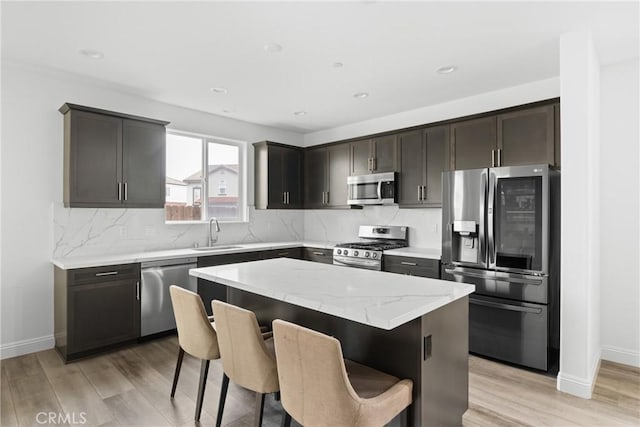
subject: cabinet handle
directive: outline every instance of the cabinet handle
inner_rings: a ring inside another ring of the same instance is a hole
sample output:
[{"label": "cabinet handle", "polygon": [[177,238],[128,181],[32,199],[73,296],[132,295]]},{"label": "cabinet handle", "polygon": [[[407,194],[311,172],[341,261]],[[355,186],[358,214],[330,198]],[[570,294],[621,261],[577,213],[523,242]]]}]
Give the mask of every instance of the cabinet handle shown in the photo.
[{"label": "cabinet handle", "polygon": [[124,189],[124,200],[127,201],[128,197],[128,187],[127,182],[125,182],[123,183]]},{"label": "cabinet handle", "polygon": [[289,205],[290,203],[290,192],[287,191],[286,194],[286,201],[287,199],[286,204]]},{"label": "cabinet handle", "polygon": [[417,263],[413,262],[407,262],[403,261],[402,260],[401,265],[413,266],[417,266]]},{"label": "cabinet handle", "polygon": [[118,182],[118,199],[119,201],[122,200],[122,183],[120,182]]},{"label": "cabinet handle", "polygon": [[427,187],[425,184],[423,187],[423,195],[422,199],[423,201],[427,200]]},{"label": "cabinet handle", "polygon": [[498,150],[498,157],[497,164],[498,166],[502,166],[502,157],[501,153],[502,149],[498,149],[497,152]]},{"label": "cabinet handle", "polygon": [[377,158],[372,158],[372,171],[375,171],[377,168]]},{"label": "cabinet handle", "polygon": [[496,166],[495,159],[495,151],[493,148],[491,151],[491,161],[492,167],[494,167]]},{"label": "cabinet handle", "polygon": [[329,198],[330,194],[328,190],[326,193],[326,204],[329,204]]},{"label": "cabinet handle", "polygon": [[322,204],[326,204],[326,192],[323,191],[322,194]]},{"label": "cabinet handle", "polygon": [[139,302],[140,298],[140,284],[139,280],[136,284],[136,298]]},{"label": "cabinet handle", "polygon": [[419,189],[419,193],[418,200],[422,200],[422,186],[419,186],[418,189]]},{"label": "cabinet handle", "polygon": [[286,192],[283,192],[283,204],[286,204]]},{"label": "cabinet handle", "polygon": [[117,275],[118,273],[118,271],[108,271],[110,272],[96,273],[95,276],[97,277],[106,276]]},{"label": "cabinet handle", "polygon": [[314,250],[313,254],[319,256],[323,256],[326,255],[322,252],[315,252]]}]

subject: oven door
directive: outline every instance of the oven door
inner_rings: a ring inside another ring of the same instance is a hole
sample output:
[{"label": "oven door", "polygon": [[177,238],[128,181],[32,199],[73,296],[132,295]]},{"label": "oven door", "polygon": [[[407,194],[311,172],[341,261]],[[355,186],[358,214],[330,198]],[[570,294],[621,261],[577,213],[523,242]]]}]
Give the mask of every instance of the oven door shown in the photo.
[{"label": "oven door", "polygon": [[470,352],[529,367],[546,371],[548,367],[548,313],[546,305],[519,302],[505,299],[487,297],[473,294],[469,299],[469,348]]},{"label": "oven door", "polygon": [[348,205],[387,205],[396,203],[395,197],[396,193],[395,186],[395,173],[391,173],[373,174],[369,175],[351,176],[347,178],[348,190]]},{"label": "oven door", "polygon": [[366,269],[380,271],[382,270],[382,265],[380,261],[368,259],[347,257],[341,256],[334,254],[333,257],[333,264],[336,265]]}]

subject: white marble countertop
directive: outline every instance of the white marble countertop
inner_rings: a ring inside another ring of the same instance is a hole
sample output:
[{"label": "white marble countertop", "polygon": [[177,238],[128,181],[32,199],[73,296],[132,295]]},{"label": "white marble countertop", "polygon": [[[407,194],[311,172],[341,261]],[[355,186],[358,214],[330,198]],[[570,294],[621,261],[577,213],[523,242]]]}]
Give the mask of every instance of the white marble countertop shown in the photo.
[{"label": "white marble countertop", "polygon": [[354,268],[283,258],[273,259],[194,269],[189,270],[191,275],[235,288],[382,329],[389,330],[422,316],[474,292],[475,286],[461,283]]},{"label": "white marble countertop", "polygon": [[52,258],[51,261],[54,265],[62,269],[72,269],[142,262],[196,257],[237,253],[297,247],[310,247],[332,249],[336,244],[331,242],[307,241],[297,241],[295,242],[281,242],[238,244],[229,243],[217,245],[221,247],[233,246],[235,248],[214,250],[196,250],[192,248],[160,250],[130,253],[114,254],[110,254],[98,256],[83,256],[59,258]]},{"label": "white marble countertop", "polygon": [[439,260],[441,259],[441,248],[429,248],[411,247],[404,247],[406,248],[393,249],[384,251],[384,255],[401,256]]}]

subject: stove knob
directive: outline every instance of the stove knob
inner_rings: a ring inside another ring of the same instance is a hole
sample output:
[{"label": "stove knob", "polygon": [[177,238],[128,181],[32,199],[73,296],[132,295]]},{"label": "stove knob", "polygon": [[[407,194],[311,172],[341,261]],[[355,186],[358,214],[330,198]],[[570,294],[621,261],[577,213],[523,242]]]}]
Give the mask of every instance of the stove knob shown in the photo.
[{"label": "stove knob", "polygon": [[365,252],[365,257],[368,257],[366,258],[370,257],[370,252],[366,251],[368,252]]},{"label": "stove knob", "polygon": [[373,258],[377,258],[378,256],[378,254],[374,252],[372,255]]},{"label": "stove knob", "polygon": [[344,255],[348,255],[348,250],[344,249],[346,250],[343,251]]},{"label": "stove knob", "polygon": [[342,254],[342,250],[341,249],[337,249],[337,254],[340,255]]},{"label": "stove knob", "polygon": [[357,256],[359,255],[359,253],[357,250],[353,252],[355,253],[352,255]]}]

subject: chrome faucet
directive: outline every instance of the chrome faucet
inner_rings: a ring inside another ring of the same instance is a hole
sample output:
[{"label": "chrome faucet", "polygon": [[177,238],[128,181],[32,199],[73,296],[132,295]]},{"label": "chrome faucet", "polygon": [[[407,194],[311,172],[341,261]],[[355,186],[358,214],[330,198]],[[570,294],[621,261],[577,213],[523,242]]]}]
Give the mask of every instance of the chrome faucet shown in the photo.
[{"label": "chrome faucet", "polygon": [[[218,234],[220,231],[220,227],[217,218],[213,217],[209,220],[208,246],[212,246],[217,242],[218,238]],[[213,224],[215,221],[215,229],[216,233],[215,240],[212,235],[212,230]]]}]

